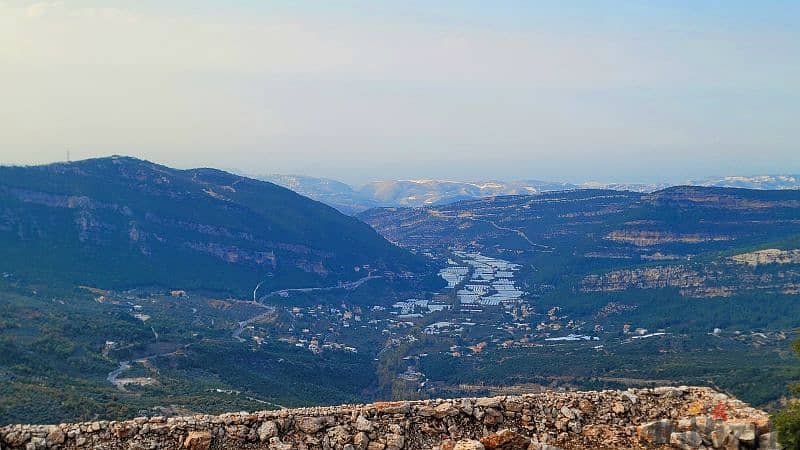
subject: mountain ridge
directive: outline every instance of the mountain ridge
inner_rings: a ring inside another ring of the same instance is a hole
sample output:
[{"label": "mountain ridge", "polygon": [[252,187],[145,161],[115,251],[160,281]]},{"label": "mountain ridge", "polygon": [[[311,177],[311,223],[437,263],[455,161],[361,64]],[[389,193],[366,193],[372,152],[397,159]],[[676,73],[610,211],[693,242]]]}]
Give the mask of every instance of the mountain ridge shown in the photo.
[{"label": "mountain ridge", "polygon": [[502,181],[498,180],[464,181],[437,179],[404,179],[373,181],[359,186],[353,186],[336,180],[299,175],[264,175],[257,178],[273,182],[330,205],[347,214],[356,214],[375,207],[440,205],[458,201],[502,195],[537,194],[544,192],[580,189],[607,189],[645,193],[653,192],[673,186],[688,185],[710,187],[728,187],[769,190],[800,189],[800,176],[792,175],[730,176],[709,178],[677,184],[661,183],[631,183],[592,181],[575,183],[534,180]]}]

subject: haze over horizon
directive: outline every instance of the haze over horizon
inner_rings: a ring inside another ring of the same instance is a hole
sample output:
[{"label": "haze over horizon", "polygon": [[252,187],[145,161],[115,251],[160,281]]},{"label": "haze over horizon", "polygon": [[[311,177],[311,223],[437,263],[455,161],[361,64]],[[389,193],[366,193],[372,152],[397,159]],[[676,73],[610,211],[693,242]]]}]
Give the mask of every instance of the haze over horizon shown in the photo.
[{"label": "haze over horizon", "polygon": [[87,0],[35,2],[13,0],[0,3],[0,114],[4,123],[0,139],[0,164],[30,164],[64,160],[68,148],[73,159],[122,153],[177,167],[211,166],[254,174],[289,173],[325,177],[356,184],[371,180],[422,178],[465,180],[541,179],[558,181],[677,182],[711,176],[800,173],[797,120],[800,110],[800,5],[792,2],[673,2],[669,5],[646,5],[634,2],[444,2],[362,3],[239,2],[223,6],[207,1],[144,2]]}]

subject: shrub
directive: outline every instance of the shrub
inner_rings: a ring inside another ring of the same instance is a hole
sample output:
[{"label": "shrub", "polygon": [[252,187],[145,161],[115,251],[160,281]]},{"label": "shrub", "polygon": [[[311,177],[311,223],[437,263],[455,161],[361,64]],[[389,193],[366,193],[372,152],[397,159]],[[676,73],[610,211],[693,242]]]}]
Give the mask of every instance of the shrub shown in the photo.
[{"label": "shrub", "polygon": [[800,450],[800,401],[794,400],[788,403],[786,407],[776,414],[774,418],[775,424],[775,428],[778,434],[779,441],[785,450]]},{"label": "shrub", "polygon": [[[775,429],[778,434],[778,439],[785,450],[800,450],[800,399],[794,399],[789,401],[785,407],[774,415]],[[796,395],[800,394],[800,382],[790,386],[791,391]],[[793,350],[800,356],[800,338],[793,343]]]}]

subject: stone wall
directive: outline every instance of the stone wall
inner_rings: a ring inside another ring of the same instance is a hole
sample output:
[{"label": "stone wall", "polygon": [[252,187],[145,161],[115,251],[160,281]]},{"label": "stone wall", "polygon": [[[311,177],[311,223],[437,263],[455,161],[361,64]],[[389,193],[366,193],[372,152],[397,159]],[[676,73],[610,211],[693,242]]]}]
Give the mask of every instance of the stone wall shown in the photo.
[{"label": "stone wall", "polygon": [[413,449],[463,450],[468,449],[540,449],[717,448],[726,449],[777,448],[767,414],[707,388],[681,387],[622,391],[547,392],[530,395],[403,402],[382,402],[370,404],[226,414],[219,416],[200,415],[185,417],[143,417],[121,422],[107,421],[45,426],[35,425],[13,425],[0,428],[0,449],[102,448],[111,449],[198,449],[220,448],[386,450]]}]

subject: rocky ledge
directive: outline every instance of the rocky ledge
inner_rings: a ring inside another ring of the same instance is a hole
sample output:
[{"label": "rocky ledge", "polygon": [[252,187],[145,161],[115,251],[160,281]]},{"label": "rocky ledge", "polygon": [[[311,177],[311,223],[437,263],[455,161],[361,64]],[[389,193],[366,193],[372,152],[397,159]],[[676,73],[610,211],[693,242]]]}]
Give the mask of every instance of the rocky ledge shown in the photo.
[{"label": "rocky ledge", "polygon": [[444,450],[517,449],[525,450],[586,449],[778,449],[768,415],[735,399],[707,388],[689,387],[664,387],[623,391],[548,392],[528,395],[393,402],[226,414],[218,416],[200,415],[184,417],[142,417],[126,421],[106,421],[53,425],[11,425],[0,428],[0,449],[64,449],[87,448],[122,449],[318,449],[367,450],[430,449]]}]

